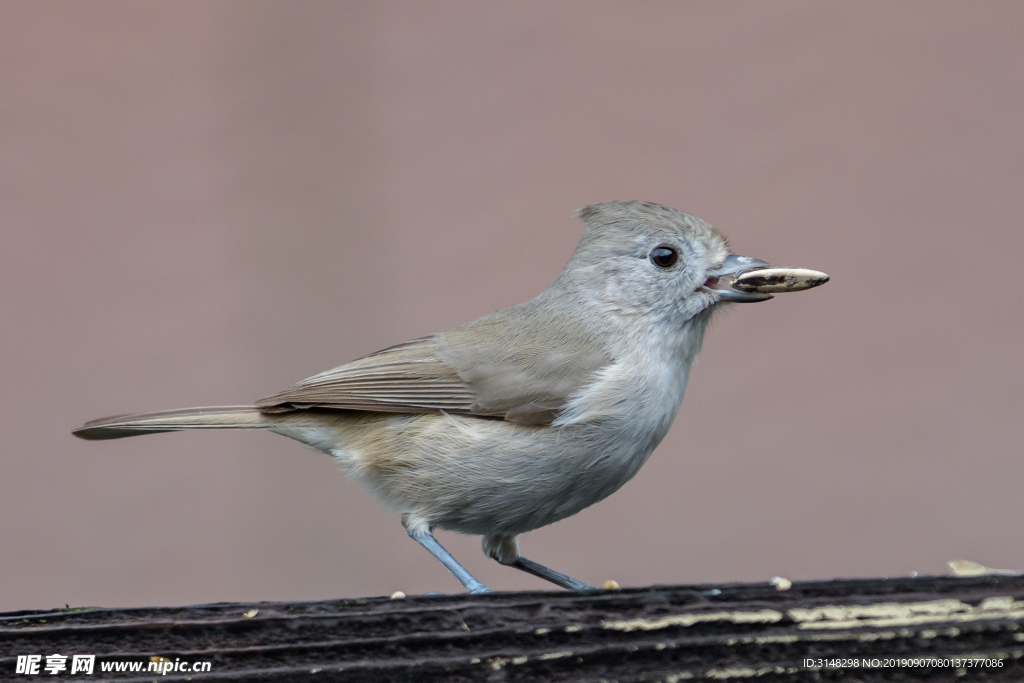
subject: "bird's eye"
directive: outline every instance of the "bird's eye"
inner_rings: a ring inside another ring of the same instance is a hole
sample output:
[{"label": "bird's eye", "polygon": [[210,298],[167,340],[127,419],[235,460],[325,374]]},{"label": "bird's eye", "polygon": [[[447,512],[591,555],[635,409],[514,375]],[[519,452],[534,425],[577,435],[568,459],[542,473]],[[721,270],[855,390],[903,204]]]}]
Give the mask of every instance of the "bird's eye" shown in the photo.
[{"label": "bird's eye", "polygon": [[651,251],[650,256],[652,263],[661,268],[671,268],[678,260],[678,251],[674,248],[666,246],[659,246]]}]

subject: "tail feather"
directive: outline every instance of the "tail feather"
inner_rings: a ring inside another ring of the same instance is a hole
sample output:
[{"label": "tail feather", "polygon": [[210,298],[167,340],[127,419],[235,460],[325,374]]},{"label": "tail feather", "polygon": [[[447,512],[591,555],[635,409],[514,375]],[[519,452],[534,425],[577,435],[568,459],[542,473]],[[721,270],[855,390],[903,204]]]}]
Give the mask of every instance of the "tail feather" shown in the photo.
[{"label": "tail feather", "polygon": [[88,440],[103,440],[188,429],[242,429],[267,428],[273,425],[275,421],[253,406],[223,406],[219,407],[205,407],[115,416],[90,421],[72,433],[77,437]]}]

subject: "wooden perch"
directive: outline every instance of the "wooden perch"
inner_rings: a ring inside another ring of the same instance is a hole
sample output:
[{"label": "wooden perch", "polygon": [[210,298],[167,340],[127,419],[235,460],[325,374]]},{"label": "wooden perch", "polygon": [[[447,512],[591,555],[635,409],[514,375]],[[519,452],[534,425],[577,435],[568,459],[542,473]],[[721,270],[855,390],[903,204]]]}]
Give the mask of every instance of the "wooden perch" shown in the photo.
[{"label": "wooden perch", "polygon": [[[789,583],[668,586],[583,593],[532,592],[284,603],[218,604],[176,608],[90,609],[0,614],[0,677],[24,680],[50,678],[45,670],[35,677],[15,674],[18,655],[68,655],[97,655],[92,676],[62,672],[61,678],[132,680],[381,681],[680,681],[698,678],[770,681],[1024,681],[1024,577],[980,576],[818,581]],[[145,666],[161,657],[168,667],[177,662],[210,662],[210,673],[145,674]],[[143,673],[104,672],[102,665],[126,661],[143,663]]]}]

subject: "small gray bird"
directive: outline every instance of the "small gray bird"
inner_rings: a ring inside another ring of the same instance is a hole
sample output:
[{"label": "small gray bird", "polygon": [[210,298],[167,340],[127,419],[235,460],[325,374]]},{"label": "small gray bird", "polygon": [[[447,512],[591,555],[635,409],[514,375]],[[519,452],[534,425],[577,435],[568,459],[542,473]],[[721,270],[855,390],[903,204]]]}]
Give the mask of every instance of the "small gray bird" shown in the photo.
[{"label": "small gray bird", "polygon": [[408,534],[441,561],[470,592],[488,591],[433,538],[434,527],[483,536],[483,551],[494,559],[575,591],[594,587],[520,556],[517,535],[568,517],[610,495],[634,476],[666,434],[679,409],[690,371],[712,314],[722,303],[765,301],[771,294],[731,287],[740,272],[768,266],[765,262],[730,254],[722,234],[700,218],[653,203],[613,201],[580,209],[585,232],[568,263],[547,290],[531,301],[497,311],[456,329],[394,346],[314,376],[251,406],[199,408],[111,417],[90,422],[73,434],[84,439],[100,440],[186,429],[266,429],[327,452],[401,517]]}]

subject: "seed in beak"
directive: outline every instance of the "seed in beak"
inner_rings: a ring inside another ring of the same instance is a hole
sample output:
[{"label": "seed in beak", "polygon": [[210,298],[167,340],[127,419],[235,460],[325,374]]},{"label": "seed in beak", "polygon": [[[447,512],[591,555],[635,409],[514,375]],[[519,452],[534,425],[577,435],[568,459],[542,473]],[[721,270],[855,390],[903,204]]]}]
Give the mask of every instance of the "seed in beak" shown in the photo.
[{"label": "seed in beak", "polygon": [[829,276],[822,272],[808,269],[784,267],[769,267],[752,269],[735,274],[732,284],[733,288],[740,291],[752,293],[782,293],[800,291],[819,286],[829,281]]}]

